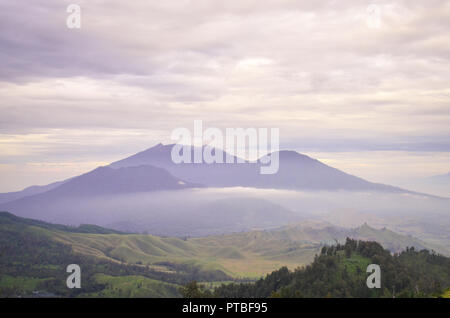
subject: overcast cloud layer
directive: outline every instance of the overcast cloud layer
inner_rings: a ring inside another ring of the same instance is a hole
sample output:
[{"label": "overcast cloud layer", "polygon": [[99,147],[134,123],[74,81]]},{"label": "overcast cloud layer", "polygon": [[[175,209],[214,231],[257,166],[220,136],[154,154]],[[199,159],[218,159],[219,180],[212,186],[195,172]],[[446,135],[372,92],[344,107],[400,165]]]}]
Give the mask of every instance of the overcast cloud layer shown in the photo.
[{"label": "overcast cloud layer", "polygon": [[[282,147],[320,155],[319,159],[376,181],[386,181],[396,177],[422,176],[448,172],[450,147],[450,1],[435,0],[427,1],[262,1],[252,0],[103,1],[19,0],[0,2],[0,191],[14,190],[34,183],[44,183],[69,176],[147,148],[158,142],[169,142],[171,130],[178,127],[192,128],[194,119],[202,119],[206,127],[280,127]],[[67,7],[72,1],[82,8],[82,29],[66,28]],[[392,159],[399,151],[408,165]],[[385,166],[379,153],[386,154]]]}]

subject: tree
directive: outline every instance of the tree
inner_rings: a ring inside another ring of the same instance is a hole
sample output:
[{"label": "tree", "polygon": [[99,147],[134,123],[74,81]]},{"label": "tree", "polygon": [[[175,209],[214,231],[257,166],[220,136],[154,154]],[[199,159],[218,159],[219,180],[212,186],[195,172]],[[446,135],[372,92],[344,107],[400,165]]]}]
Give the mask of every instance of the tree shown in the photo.
[{"label": "tree", "polygon": [[200,298],[211,297],[211,294],[207,291],[203,292],[198,285],[196,281],[192,281],[190,282],[184,286],[180,287],[179,291],[184,298]]}]

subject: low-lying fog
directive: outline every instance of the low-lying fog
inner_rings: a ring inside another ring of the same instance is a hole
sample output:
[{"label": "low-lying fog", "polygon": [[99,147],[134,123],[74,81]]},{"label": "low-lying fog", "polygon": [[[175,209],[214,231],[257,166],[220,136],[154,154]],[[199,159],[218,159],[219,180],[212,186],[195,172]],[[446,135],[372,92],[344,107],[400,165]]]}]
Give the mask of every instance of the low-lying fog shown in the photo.
[{"label": "low-lying fog", "polygon": [[450,232],[449,204],[450,200],[410,194],[369,193],[355,192],[310,192],[245,188],[209,188],[166,191],[95,197],[72,198],[51,202],[28,202],[9,211],[21,216],[45,220],[49,222],[76,225],[83,223],[95,224],[125,231],[162,235],[191,236],[226,233],[259,229],[268,229],[309,219],[317,219],[346,227],[354,227],[366,222],[375,227],[385,226],[391,229],[406,233],[430,233],[447,239]]}]

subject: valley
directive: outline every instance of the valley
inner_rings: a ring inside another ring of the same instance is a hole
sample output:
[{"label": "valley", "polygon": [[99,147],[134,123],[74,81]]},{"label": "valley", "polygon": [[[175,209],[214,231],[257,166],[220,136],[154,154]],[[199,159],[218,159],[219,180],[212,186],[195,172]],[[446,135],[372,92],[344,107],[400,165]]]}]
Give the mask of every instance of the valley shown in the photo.
[{"label": "valley", "polygon": [[[0,286],[3,294],[13,291],[26,294],[42,290],[56,294],[89,297],[93,296],[142,297],[179,297],[178,287],[190,281],[195,280],[209,286],[215,282],[252,281],[284,266],[292,270],[310,264],[325,245],[332,245],[338,242],[344,242],[347,237],[363,240],[376,240],[393,252],[398,252],[408,247],[427,248],[427,244],[417,239],[400,235],[386,229],[377,230],[365,225],[350,230],[315,222],[294,225],[272,230],[247,232],[223,235],[190,238],[162,237],[151,235],[122,233],[94,226],[71,227],[51,224],[34,220],[20,218],[3,211],[0,215],[0,227],[1,275]],[[87,276],[88,287],[78,294],[72,295],[64,287],[65,265],[78,262],[82,263],[83,271]]]}]

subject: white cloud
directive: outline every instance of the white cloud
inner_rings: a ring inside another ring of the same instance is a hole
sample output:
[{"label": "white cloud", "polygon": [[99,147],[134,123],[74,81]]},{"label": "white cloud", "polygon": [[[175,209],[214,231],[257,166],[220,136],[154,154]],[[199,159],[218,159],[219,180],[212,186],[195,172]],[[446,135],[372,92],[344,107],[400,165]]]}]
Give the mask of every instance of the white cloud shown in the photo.
[{"label": "white cloud", "polygon": [[[135,1],[131,4],[120,1],[87,0],[79,1],[82,11],[82,29],[67,30],[65,4],[56,0],[36,0],[31,4],[11,1],[0,5],[0,141],[7,149],[0,153],[0,162],[25,159],[23,153],[31,154],[34,161],[50,162],[76,143],[76,153],[69,151],[70,156],[91,152],[90,162],[110,158],[106,145],[121,155],[117,149],[137,151],[169,136],[172,129],[182,126],[191,127],[193,119],[202,119],[206,125],[220,127],[280,127],[282,144],[299,147],[307,140],[311,149],[327,151],[334,147],[332,140],[338,140],[342,151],[401,148],[407,144],[410,151],[428,150],[433,145],[433,151],[447,151],[450,132],[449,84],[450,78],[450,6],[449,1],[377,1],[380,17],[380,27],[367,27],[369,1],[262,1],[252,0],[228,1],[193,0],[179,1]],[[101,141],[96,150],[92,143],[93,138]]]}]

